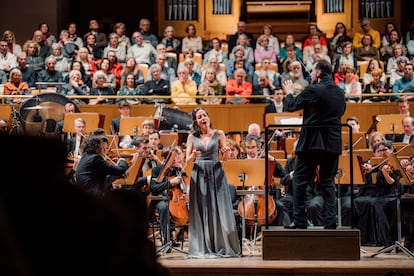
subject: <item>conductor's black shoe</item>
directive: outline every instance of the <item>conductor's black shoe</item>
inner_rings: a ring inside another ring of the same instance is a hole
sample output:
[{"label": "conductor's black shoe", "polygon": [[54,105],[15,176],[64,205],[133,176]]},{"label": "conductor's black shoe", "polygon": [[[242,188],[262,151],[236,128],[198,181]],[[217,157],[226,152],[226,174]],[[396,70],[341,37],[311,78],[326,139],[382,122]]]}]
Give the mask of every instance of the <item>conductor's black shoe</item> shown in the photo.
[{"label": "conductor's black shoe", "polygon": [[286,226],[284,226],[284,228],[289,229],[307,229],[307,225],[297,224],[294,222],[293,221],[290,225]]}]

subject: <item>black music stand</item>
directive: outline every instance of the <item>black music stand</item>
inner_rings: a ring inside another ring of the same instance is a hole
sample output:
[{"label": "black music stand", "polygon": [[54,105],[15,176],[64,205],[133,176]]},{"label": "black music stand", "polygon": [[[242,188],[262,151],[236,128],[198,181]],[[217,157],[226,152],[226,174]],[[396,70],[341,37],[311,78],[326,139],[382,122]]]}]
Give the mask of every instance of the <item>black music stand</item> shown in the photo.
[{"label": "black music stand", "polygon": [[[163,181],[164,176],[166,172],[171,166],[173,162],[176,155],[175,151],[170,151],[168,155],[165,160],[164,165],[157,178],[153,179],[154,181],[159,182]],[[177,248],[173,246],[174,242],[171,238],[170,241],[166,243],[156,250],[157,257],[158,256],[160,256],[164,254],[173,250],[174,250],[187,255],[187,252],[179,248]],[[166,200],[167,202],[167,207],[169,211],[170,198],[166,197],[166,196],[162,196],[159,200]],[[167,228],[167,235],[170,236],[170,219],[168,219]],[[169,185],[169,181],[168,184],[167,190],[168,192],[170,188]],[[166,239],[166,237],[163,238]]]},{"label": "black music stand", "polygon": [[[338,186],[337,192],[338,202],[338,226],[341,227],[342,225],[341,206],[340,185],[350,185],[352,179],[351,178],[350,160],[351,156],[349,155],[340,155],[339,158],[337,173],[335,178],[335,182]],[[361,184],[365,183],[364,176],[361,170],[361,162],[355,154],[352,157],[353,184]],[[353,225],[354,219],[351,215],[351,225],[353,229]],[[350,192],[353,193],[352,189]],[[353,208],[352,205],[351,203],[351,208]]]},{"label": "black music stand", "polygon": [[401,214],[400,206],[401,196],[401,185],[410,185],[414,183],[414,179],[411,178],[402,167],[395,152],[388,157],[389,162],[392,164],[393,168],[399,170],[400,177],[403,181],[403,183],[400,181],[397,187],[396,210],[397,208],[397,239],[393,245],[389,246],[378,251],[370,257],[374,257],[380,254],[390,252],[394,249],[397,250],[397,248],[403,252],[410,257],[414,257],[414,253],[407,248],[401,244]]},{"label": "black music stand", "polygon": [[[240,160],[230,160],[222,162],[223,168],[226,174],[227,182],[236,186],[241,186],[242,190],[237,191],[238,195],[242,195],[242,229],[241,250],[244,244],[251,255],[254,253],[254,245],[251,244],[251,241],[246,238],[246,226],[245,215],[244,196],[251,194],[263,194],[265,190],[246,190],[245,186],[255,187],[264,186],[265,180],[265,159],[242,159]],[[255,209],[255,234],[257,227],[257,215]]]}]

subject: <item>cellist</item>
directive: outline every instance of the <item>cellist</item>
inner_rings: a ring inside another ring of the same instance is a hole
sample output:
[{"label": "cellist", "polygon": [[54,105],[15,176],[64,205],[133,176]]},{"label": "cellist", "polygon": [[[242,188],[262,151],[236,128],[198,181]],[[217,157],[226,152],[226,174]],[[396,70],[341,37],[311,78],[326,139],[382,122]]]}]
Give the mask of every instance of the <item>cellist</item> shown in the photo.
[{"label": "cellist", "polygon": [[[171,189],[178,187],[181,187],[184,197],[188,198],[188,186],[184,183],[183,177],[186,177],[183,171],[185,166],[185,158],[182,150],[180,147],[164,148],[162,156],[165,162],[153,168],[152,167],[150,189],[152,196],[162,195],[161,199],[152,199],[149,208],[149,212],[150,216],[154,212],[159,212],[159,217],[160,227],[163,239],[163,244],[168,243],[171,239],[170,226],[170,205]],[[188,211],[187,206],[188,200],[183,200],[184,206],[180,209],[184,212],[183,216],[187,215],[187,221],[188,219]]]},{"label": "cellist", "polygon": [[[246,155],[246,159],[256,159],[263,158],[260,152],[261,146],[260,137],[254,134],[249,134],[245,137],[243,145],[245,149]],[[278,225],[283,225],[288,224],[289,220],[288,214],[286,210],[282,204],[275,199],[277,214],[275,221],[271,224]],[[285,175],[285,171],[282,165],[276,160],[273,157],[269,156],[269,160],[272,160],[276,162],[276,165],[272,176],[281,178]]]}]

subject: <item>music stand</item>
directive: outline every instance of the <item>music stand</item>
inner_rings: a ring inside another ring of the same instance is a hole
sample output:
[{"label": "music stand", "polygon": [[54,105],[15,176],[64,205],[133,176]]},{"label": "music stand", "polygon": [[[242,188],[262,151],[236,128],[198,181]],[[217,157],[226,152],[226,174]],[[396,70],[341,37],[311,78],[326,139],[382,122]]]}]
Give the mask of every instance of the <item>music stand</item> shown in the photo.
[{"label": "music stand", "polygon": [[[338,186],[338,226],[341,227],[342,225],[341,206],[340,185],[350,185],[351,182],[350,155],[340,155],[339,157],[337,173],[335,178],[335,182]],[[362,158],[358,156],[353,154],[352,159],[353,183],[356,184],[365,184],[365,178],[363,174],[361,168]],[[353,216],[350,221],[353,222]],[[353,193],[352,189],[350,192]]]},{"label": "music stand", "polygon": [[97,128],[103,126],[103,120],[99,113],[80,112],[82,113],[69,113],[65,114],[64,121],[63,132],[75,133],[76,131],[74,125],[74,123],[75,119],[80,118],[84,119],[86,123],[86,130],[85,128],[86,133],[90,133],[91,132]]},{"label": "music stand", "polygon": [[135,136],[139,135],[142,125],[142,123],[146,120],[152,120],[155,126],[154,118],[152,117],[138,116],[136,117],[131,117],[121,118],[120,121],[120,125],[119,136],[123,136],[127,135],[131,136]]},{"label": "music stand", "polygon": [[391,134],[394,136],[399,133],[403,133],[402,126],[402,122],[403,118],[407,117],[406,115],[396,114],[387,114],[383,115],[378,115],[377,118],[379,121],[377,125],[377,130],[385,135],[386,134]]},{"label": "music stand", "polygon": [[[246,235],[246,225],[245,214],[244,197],[249,194],[264,194],[264,190],[246,190],[246,186],[256,187],[261,186],[262,188],[265,184],[265,159],[244,159],[240,160],[230,160],[222,162],[222,166],[226,174],[227,182],[237,187],[241,186],[242,190],[238,190],[237,194],[242,196],[242,245],[242,249],[244,244],[251,255],[254,251],[254,246],[252,246],[250,240],[247,240]],[[271,176],[273,176],[273,170],[268,170],[271,172]],[[257,227],[257,218],[256,220],[255,227]],[[272,162],[274,169],[275,162]],[[252,247],[253,251],[249,248]],[[255,214],[256,217],[256,211]]]},{"label": "music stand", "polygon": [[[366,133],[364,132],[353,132],[352,135],[352,144],[353,150],[360,149],[366,149]],[[349,140],[350,132],[343,131],[342,134],[342,149],[347,150],[350,148],[348,142],[349,144],[350,138]]]},{"label": "music stand", "polygon": [[[164,163],[163,167],[159,173],[159,174],[156,178],[152,179],[157,182],[162,182],[167,172],[173,163],[175,157],[177,153],[174,151],[169,151],[169,153],[164,162]],[[186,254],[188,253],[183,250],[173,246],[174,242],[171,238],[170,241],[161,246],[160,248],[156,250],[157,257],[169,251],[175,250],[181,253]],[[168,219],[167,226],[167,235],[170,236],[170,219]],[[160,200],[165,200],[167,201],[168,211],[169,209],[170,199],[163,196],[164,197]],[[168,185],[167,190],[168,192],[170,188],[169,185],[170,182],[168,180]],[[166,239],[166,237],[163,238]]]},{"label": "music stand", "polygon": [[401,244],[401,212],[400,208],[401,194],[401,185],[410,185],[414,183],[414,179],[408,174],[407,174],[405,170],[401,165],[395,153],[388,156],[388,161],[392,164],[393,168],[398,170],[401,181],[397,187],[396,210],[397,208],[397,239],[393,245],[389,246],[378,251],[370,257],[374,257],[380,254],[392,251],[394,249],[399,249],[407,255],[413,257],[414,257],[414,253],[407,248]]}]

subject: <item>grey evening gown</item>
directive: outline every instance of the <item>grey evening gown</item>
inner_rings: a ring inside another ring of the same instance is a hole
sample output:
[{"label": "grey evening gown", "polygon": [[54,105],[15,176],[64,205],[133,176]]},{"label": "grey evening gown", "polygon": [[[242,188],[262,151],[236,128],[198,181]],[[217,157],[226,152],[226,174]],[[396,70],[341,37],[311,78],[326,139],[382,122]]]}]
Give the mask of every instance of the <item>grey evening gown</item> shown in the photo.
[{"label": "grey evening gown", "polygon": [[197,137],[194,137],[194,143],[196,150],[202,152],[201,156],[196,158],[192,172],[190,186],[189,228],[189,247],[188,256],[198,258],[233,257],[240,256],[241,252],[232,205],[232,202],[226,176],[218,158],[219,148],[218,132],[216,130],[206,149]]}]

